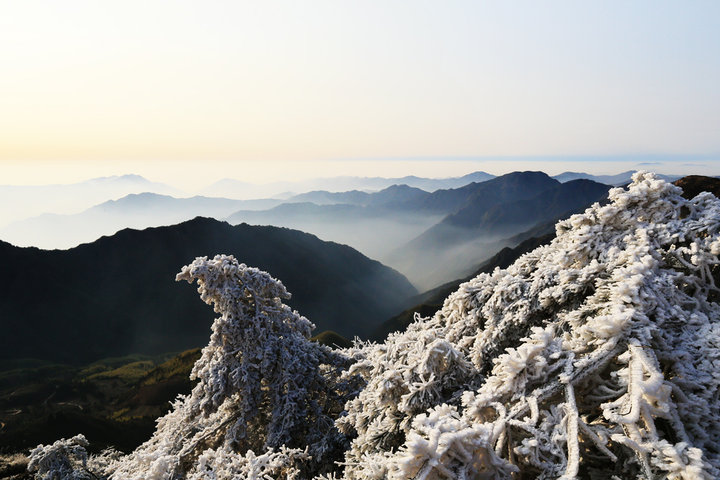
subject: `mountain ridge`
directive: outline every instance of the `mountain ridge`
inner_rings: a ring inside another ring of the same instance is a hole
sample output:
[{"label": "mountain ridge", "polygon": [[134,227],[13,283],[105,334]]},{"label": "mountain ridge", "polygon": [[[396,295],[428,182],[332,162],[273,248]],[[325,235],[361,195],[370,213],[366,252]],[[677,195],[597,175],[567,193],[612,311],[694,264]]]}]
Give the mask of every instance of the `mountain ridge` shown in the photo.
[{"label": "mountain ridge", "polygon": [[401,177],[377,177],[341,176],[304,180],[292,182],[288,181],[262,184],[253,184],[229,178],[221,180],[201,189],[198,193],[218,195],[230,198],[249,198],[260,192],[273,196],[289,197],[297,195],[298,190],[306,192],[317,190],[332,190],[332,192],[340,192],[356,190],[369,191],[378,191],[395,184],[403,184],[428,191],[433,191],[438,189],[457,188],[472,182],[482,182],[496,177],[483,171],[476,171],[459,177],[437,178],[418,177],[413,175]]},{"label": "mountain ridge", "polygon": [[[0,320],[0,357],[30,357],[38,355],[43,358],[67,361],[84,352],[85,360],[129,353],[161,353],[195,347],[205,338],[212,315],[188,290],[188,286],[174,282],[175,274],[196,257],[223,252],[236,255],[239,260],[278,272],[294,296],[289,304],[302,309],[321,330],[334,330],[346,337],[368,334],[373,325],[417,292],[402,275],[347,246],[321,240],[311,234],[278,227],[234,226],[212,219],[198,217],[177,225],[139,230],[127,229],[69,250],[45,250],[16,247],[6,242],[0,243],[0,258],[5,266],[0,282],[0,309],[5,313]],[[354,305],[344,312],[343,305]]]},{"label": "mountain ridge", "polygon": [[[573,180],[586,179],[614,186],[622,186],[631,182],[633,174],[637,173],[637,170],[630,170],[614,175],[595,175],[582,172],[573,172],[567,171],[551,177],[563,183]],[[670,182],[674,181],[683,176],[679,175],[670,175],[656,174],[656,176]]]}]

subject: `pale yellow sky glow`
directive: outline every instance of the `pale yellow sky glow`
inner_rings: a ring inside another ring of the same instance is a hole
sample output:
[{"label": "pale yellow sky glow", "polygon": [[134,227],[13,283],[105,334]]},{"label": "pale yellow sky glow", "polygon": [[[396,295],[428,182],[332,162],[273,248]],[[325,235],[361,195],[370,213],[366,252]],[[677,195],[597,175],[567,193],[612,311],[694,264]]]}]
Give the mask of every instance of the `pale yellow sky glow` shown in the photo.
[{"label": "pale yellow sky glow", "polygon": [[241,174],[258,179],[280,175],[395,174],[453,175],[484,168],[476,162],[414,162],[351,162],[338,159],[645,154],[704,155],[720,153],[720,35],[713,21],[719,14],[718,2],[537,2],[273,1],[44,1],[0,2],[0,183],[39,183],[46,175],[60,181],[131,172],[188,184]]}]

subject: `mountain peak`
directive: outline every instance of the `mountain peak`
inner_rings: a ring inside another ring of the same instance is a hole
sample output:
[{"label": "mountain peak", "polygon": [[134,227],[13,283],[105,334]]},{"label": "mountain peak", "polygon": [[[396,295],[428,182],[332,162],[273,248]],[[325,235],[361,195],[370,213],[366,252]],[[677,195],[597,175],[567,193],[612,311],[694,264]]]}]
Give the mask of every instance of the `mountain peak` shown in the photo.
[{"label": "mountain peak", "polygon": [[141,176],[136,174],[125,174],[121,175],[106,176],[93,178],[87,181],[87,183],[92,184],[124,183],[145,184],[151,184],[154,183]]}]

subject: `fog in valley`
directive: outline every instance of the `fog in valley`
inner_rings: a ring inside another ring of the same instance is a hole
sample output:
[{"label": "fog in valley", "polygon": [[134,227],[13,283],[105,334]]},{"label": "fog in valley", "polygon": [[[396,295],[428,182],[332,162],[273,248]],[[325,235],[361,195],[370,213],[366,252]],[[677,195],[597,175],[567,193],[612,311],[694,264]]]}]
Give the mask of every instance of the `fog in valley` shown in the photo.
[{"label": "fog in valley", "polygon": [[[289,228],[313,234],[321,239],[347,245],[405,275],[418,290],[424,291],[472,273],[480,263],[504,247],[515,247],[524,237],[512,238],[540,224],[566,216],[585,207],[604,196],[609,186],[591,180],[592,175],[573,173],[551,177],[541,172],[517,172],[496,177],[479,171],[462,177],[439,179],[420,178],[342,177],[278,184],[264,192],[259,184],[251,187],[244,182],[225,180],[202,189],[207,193],[225,193],[229,196],[188,196],[168,185],[152,182],[135,175],[102,178],[76,184],[41,187],[0,187],[0,195],[21,192],[34,202],[19,202],[11,215],[6,213],[0,231],[0,239],[17,246],[47,249],[69,249],[128,228],[139,229],[177,224],[201,216],[236,224],[265,225]],[[280,188],[308,188],[320,186],[329,189],[287,192],[280,198],[271,196]],[[258,198],[239,200],[250,193],[256,193]],[[393,183],[405,180],[413,185]],[[356,187],[343,191],[339,187]]]}]

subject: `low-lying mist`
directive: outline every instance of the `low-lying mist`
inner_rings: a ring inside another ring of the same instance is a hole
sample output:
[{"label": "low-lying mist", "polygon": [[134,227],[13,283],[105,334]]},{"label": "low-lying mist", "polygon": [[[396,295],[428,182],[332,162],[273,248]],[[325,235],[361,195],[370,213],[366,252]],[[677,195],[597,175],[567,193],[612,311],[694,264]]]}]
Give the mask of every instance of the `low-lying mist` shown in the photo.
[{"label": "low-lying mist", "polygon": [[317,236],[322,240],[331,241],[351,246],[365,255],[397,269],[394,265],[387,263],[392,251],[400,247],[419,235],[442,218],[438,215],[430,215],[408,214],[383,217],[361,218],[354,216],[344,217],[340,216],[326,220],[320,220],[298,216],[294,217],[278,218],[263,221],[262,212],[254,212],[248,218],[241,220],[234,216],[232,223],[267,224],[305,231]]},{"label": "low-lying mist", "polygon": [[466,277],[477,270],[478,266],[506,245],[508,241],[487,236],[474,241],[450,246],[437,245],[436,247],[425,250],[400,249],[396,250],[386,258],[383,263],[394,268],[406,276],[415,287],[421,292],[427,291],[445,283]]},{"label": "low-lying mist", "polygon": [[277,200],[260,200],[248,201],[203,197],[179,198],[144,192],[146,193],[128,195],[119,199],[105,202],[76,214],[66,215],[49,213],[10,223],[0,229],[0,239],[18,246],[32,246],[45,249],[66,249],[94,241],[103,236],[109,236],[124,228],[142,229],[151,227],[172,225],[200,216],[221,220],[241,208],[250,209],[270,208],[278,204]]}]

